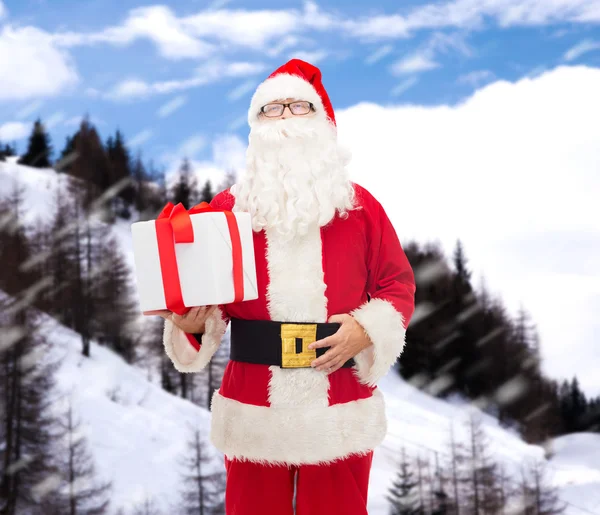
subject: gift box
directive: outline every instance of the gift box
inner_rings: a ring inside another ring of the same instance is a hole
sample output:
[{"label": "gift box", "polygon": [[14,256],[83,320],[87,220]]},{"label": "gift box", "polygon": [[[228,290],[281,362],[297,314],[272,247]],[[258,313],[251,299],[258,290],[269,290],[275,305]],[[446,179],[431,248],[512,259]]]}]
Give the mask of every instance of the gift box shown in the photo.
[{"label": "gift box", "polygon": [[132,232],[136,282],[142,312],[147,316],[153,311],[166,309],[182,315],[193,307],[246,301],[258,298],[253,238],[250,214],[214,209],[204,202],[188,210],[180,203],[175,206],[169,202],[155,220],[132,223],[131,228]]}]

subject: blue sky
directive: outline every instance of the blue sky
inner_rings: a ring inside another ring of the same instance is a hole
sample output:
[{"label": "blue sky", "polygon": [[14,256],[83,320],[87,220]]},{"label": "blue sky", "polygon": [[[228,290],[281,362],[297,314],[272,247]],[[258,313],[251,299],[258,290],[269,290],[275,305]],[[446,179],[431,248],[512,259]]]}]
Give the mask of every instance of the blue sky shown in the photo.
[{"label": "blue sky", "polygon": [[120,127],[132,149],[173,177],[184,155],[190,158],[199,180],[220,181],[228,168],[242,173],[248,133],[246,114],[253,90],[272,71],[292,57],[301,57],[320,67],[335,110],[340,142],[352,149],[351,178],[369,189],[386,209],[401,240],[437,241],[449,257],[459,237],[463,242],[476,287],[485,281],[492,295],[500,296],[513,316],[521,305],[530,313],[540,332],[545,371],[555,379],[579,377],[587,393],[599,396],[598,353],[600,298],[599,156],[600,140],[600,0],[450,0],[435,2],[362,2],[322,1],[315,3],[262,1],[209,3],[192,1],[150,4],[129,0],[0,0],[0,140],[17,142],[22,152],[34,118],[40,116],[48,125],[57,151],[76,129],[81,116],[88,112],[104,139]]},{"label": "blue sky", "polygon": [[28,126],[37,115],[49,124],[56,148],[61,150],[66,135],[72,133],[81,114],[89,113],[104,138],[119,126],[134,150],[169,168],[180,152],[196,160],[210,159],[214,150],[211,143],[233,134],[245,142],[248,131],[245,114],[253,90],[268,74],[293,56],[303,58],[322,68],[324,82],[336,110],[365,101],[381,104],[455,105],[485,84],[502,78],[511,81],[569,62],[600,66],[599,0],[561,0],[548,5],[547,0],[510,0],[434,2],[403,1],[400,9],[397,1],[349,3],[341,0],[316,2],[262,1],[173,1],[160,4],[112,0],[4,0],[0,25],[0,54],[0,76],[11,77],[0,90],[0,137],[16,140],[22,150]]}]

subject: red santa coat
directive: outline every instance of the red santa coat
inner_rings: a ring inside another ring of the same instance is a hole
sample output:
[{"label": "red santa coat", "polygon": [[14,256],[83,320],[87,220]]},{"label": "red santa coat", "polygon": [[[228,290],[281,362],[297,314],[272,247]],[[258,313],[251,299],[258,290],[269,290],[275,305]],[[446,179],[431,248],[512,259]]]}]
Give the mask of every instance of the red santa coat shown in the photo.
[{"label": "red santa coat", "polygon": [[[330,374],[310,368],[291,369],[233,361],[227,363],[221,387],[214,394],[212,401],[211,442],[229,458],[268,463],[305,464],[325,463],[373,449],[383,441],[387,429],[384,399],[376,384],[389,370],[401,353],[405,342],[405,332],[414,311],[415,276],[383,206],[364,188],[354,183],[358,210],[349,211],[347,219],[338,216],[324,228],[316,227],[305,236],[286,243],[270,230],[253,232],[259,299],[220,306],[208,320],[198,349],[192,346],[183,331],[169,321],[165,321],[164,342],[166,353],[180,372],[197,372],[204,368],[218,347],[231,317],[244,319],[292,322],[327,322],[330,315],[350,313],[361,325],[374,344],[354,357],[356,364],[351,368],[342,368]],[[213,199],[211,206],[231,210],[235,202],[233,195],[226,189]]]}]

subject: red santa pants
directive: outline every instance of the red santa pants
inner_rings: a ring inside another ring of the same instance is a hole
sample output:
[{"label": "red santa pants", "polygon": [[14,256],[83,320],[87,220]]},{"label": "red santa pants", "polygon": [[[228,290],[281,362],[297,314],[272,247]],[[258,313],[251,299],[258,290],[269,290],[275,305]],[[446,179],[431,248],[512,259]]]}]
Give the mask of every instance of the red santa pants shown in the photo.
[{"label": "red santa pants", "polygon": [[367,515],[367,499],[369,478],[373,455],[372,451],[365,455],[356,455],[324,465],[276,466],[263,465],[251,462],[225,459],[227,482],[225,497],[226,515],[293,515],[294,477],[297,473],[296,496],[296,515]]}]

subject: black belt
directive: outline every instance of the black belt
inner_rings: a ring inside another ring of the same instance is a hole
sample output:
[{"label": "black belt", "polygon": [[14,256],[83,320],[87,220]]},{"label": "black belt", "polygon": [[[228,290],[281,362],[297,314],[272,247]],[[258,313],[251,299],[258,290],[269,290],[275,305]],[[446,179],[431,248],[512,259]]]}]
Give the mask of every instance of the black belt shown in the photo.
[{"label": "black belt", "polygon": [[[282,368],[310,368],[313,360],[324,354],[330,347],[307,349],[308,345],[316,340],[320,340],[337,332],[341,323],[294,323],[263,320],[245,320],[231,317],[231,332],[230,359],[249,363],[280,366]],[[350,358],[342,367],[348,368],[354,366],[354,359]]]}]

